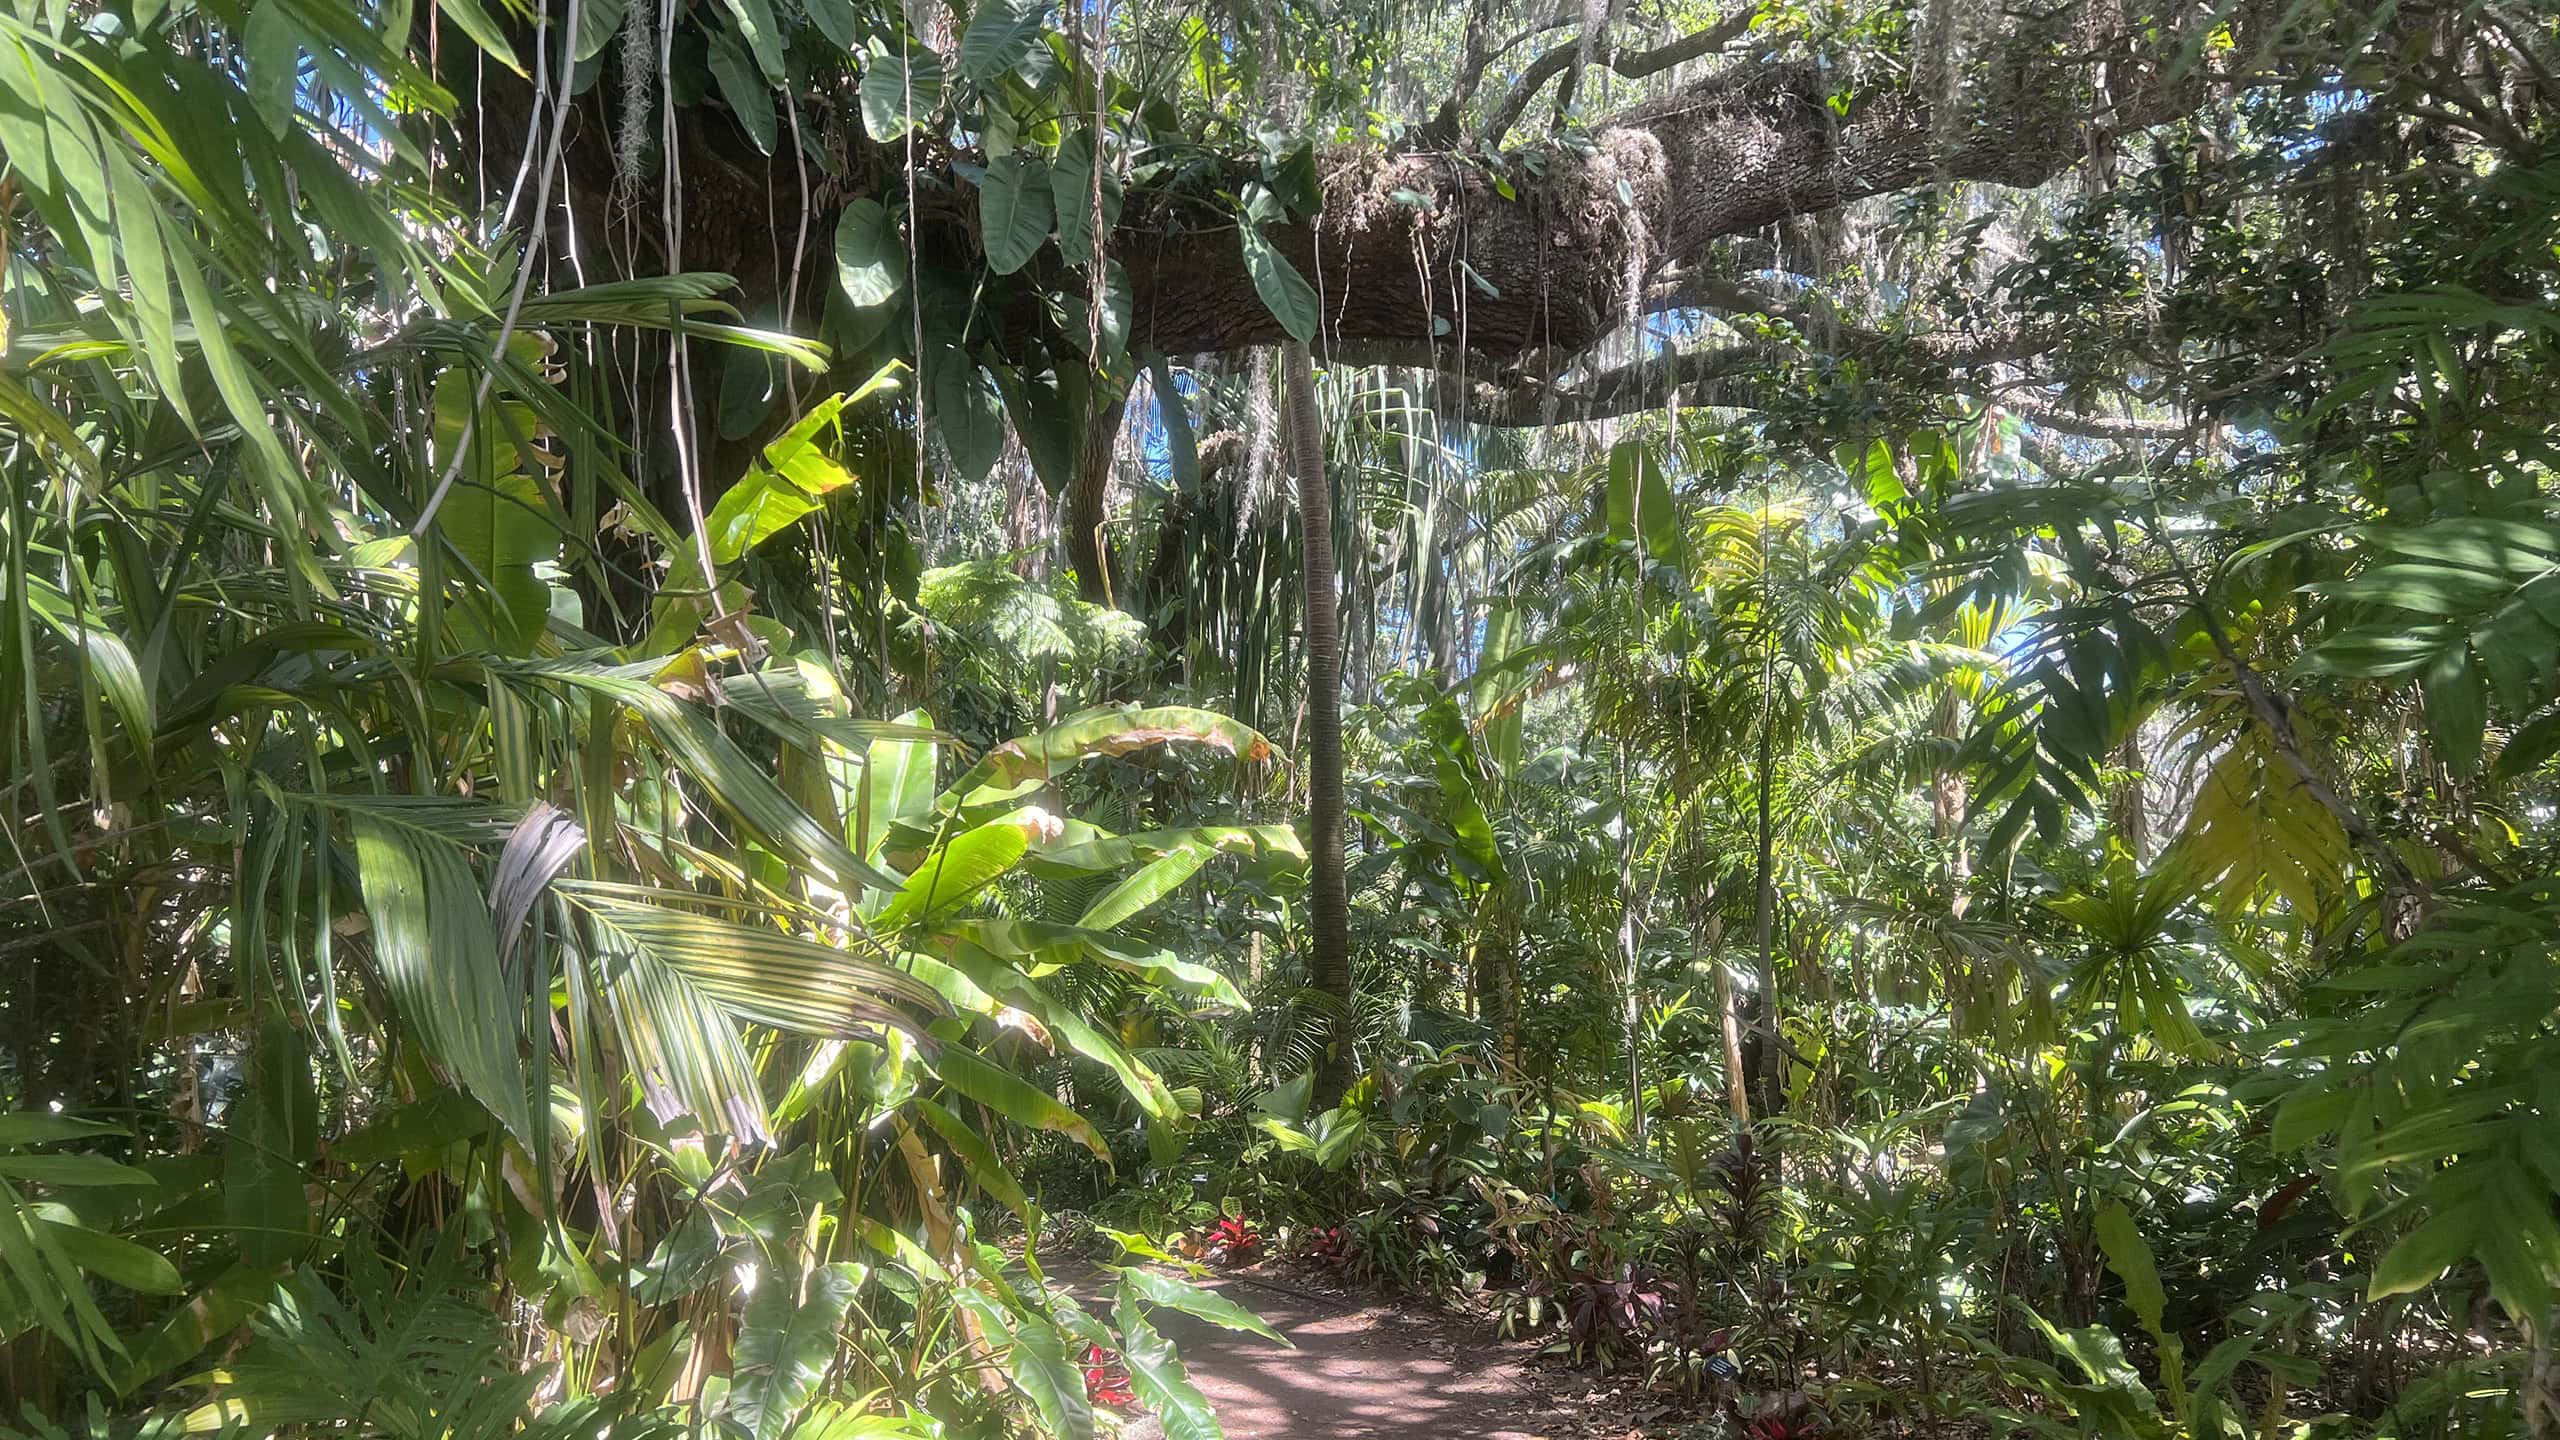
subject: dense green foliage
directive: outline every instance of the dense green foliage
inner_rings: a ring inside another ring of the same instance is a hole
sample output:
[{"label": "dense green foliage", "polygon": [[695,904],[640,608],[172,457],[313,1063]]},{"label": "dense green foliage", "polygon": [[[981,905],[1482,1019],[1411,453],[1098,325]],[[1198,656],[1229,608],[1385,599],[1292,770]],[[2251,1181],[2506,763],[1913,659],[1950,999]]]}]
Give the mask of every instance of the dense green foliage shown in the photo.
[{"label": "dense green foliage", "polygon": [[[1196,1279],[1269,1250],[1645,1378],[1699,1434],[2560,1435],[2560,23],[2521,4],[2094,7],[2084,30],[1965,5],[1395,9],[592,1],[0,0],[0,1267],[0,1433],[848,1437],[1094,1435],[1121,1389],[1179,1438],[1220,1433],[1161,1323],[1262,1324]],[[1630,128],[1740,95],[1769,136],[1805,122],[1827,164],[1894,116],[1936,164],[1797,197],[1736,233],[1684,238]],[[1513,326],[1496,280],[1426,245],[1451,192],[1619,247],[1626,315],[1583,346]],[[1325,239],[1412,217],[1421,326],[1348,303]],[[1207,238],[1244,283],[1203,321],[1152,246]],[[2064,162],[1991,155],[2058,94],[2090,128]],[[1340,794],[1347,914],[1329,908],[1324,818]]]}]

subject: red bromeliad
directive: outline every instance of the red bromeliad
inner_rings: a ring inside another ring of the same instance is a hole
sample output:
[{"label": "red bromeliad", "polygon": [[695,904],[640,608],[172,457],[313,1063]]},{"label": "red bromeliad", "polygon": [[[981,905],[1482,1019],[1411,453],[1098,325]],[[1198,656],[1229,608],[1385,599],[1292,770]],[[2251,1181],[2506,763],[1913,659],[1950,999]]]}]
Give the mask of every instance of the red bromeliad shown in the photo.
[{"label": "red bromeliad", "polygon": [[1223,1217],[1211,1227],[1208,1237],[1208,1249],[1224,1263],[1231,1265],[1244,1264],[1259,1256],[1263,1247],[1263,1239],[1250,1222],[1241,1217]]},{"label": "red bromeliad", "polygon": [[1089,1346],[1082,1371],[1089,1403],[1102,1406],[1119,1407],[1135,1403],[1129,1373],[1116,1354],[1097,1344]]}]

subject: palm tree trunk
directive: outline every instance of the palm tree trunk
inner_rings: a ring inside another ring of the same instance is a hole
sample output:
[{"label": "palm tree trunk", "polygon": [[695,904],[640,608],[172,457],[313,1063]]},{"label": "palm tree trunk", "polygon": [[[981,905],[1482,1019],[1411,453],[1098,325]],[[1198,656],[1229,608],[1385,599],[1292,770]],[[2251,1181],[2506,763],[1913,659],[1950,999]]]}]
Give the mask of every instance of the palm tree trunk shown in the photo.
[{"label": "palm tree trunk", "polygon": [[1348,899],[1343,854],[1345,805],[1341,729],[1341,652],[1331,498],[1312,380],[1312,362],[1303,344],[1285,344],[1282,357],[1292,455],[1298,470],[1305,640],[1308,666],[1309,838],[1311,874],[1309,986],[1325,1003],[1318,1021],[1324,1040],[1316,1069],[1314,1102],[1319,1108],[1338,1103],[1353,1078],[1349,1019],[1354,990],[1349,951]]}]

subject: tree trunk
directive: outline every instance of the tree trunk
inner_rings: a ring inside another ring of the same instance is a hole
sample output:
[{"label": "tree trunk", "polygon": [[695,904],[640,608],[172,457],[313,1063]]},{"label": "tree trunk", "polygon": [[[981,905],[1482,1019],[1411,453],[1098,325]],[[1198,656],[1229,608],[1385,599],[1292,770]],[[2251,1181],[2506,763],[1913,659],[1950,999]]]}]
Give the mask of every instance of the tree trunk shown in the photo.
[{"label": "tree trunk", "polygon": [[1109,517],[1107,506],[1112,461],[1125,414],[1126,390],[1113,394],[1089,417],[1077,459],[1077,468],[1065,496],[1067,552],[1076,572],[1080,597],[1092,604],[1114,604],[1108,549],[1103,533]]},{"label": "tree trunk", "polygon": [[[1738,1132],[1751,1126],[1752,1113],[1738,1002],[1731,971],[1722,954],[1723,917],[1710,914],[1705,922],[1705,940],[1715,969],[1728,1106],[1733,1125]],[[1707,904],[1714,905],[1712,891]]]},{"label": "tree trunk", "polygon": [[1759,995],[1752,1037],[1755,1044],[1753,1079],[1758,1088],[1758,1107],[1763,1115],[1775,1114],[1782,1107],[1784,1064],[1780,1036],[1781,1017],[1774,954],[1774,826],[1772,813],[1774,772],[1774,648],[1764,663],[1763,700],[1757,756],[1757,848],[1755,918],[1756,972]]},{"label": "tree trunk", "polygon": [[1323,1040],[1316,1069],[1314,1104],[1320,1109],[1339,1102],[1353,1076],[1350,1016],[1354,993],[1349,947],[1348,895],[1344,866],[1345,805],[1341,726],[1341,653],[1331,497],[1313,385],[1311,359],[1305,347],[1293,342],[1282,347],[1290,445],[1299,483],[1310,780],[1308,822],[1311,868],[1309,985],[1323,1001],[1318,1021]]},{"label": "tree trunk", "polygon": [[2109,827],[2139,865],[2144,860],[2149,847],[2149,818],[2143,771],[2145,761],[2141,745],[2139,724],[2130,728],[2112,757],[2112,764],[2125,774],[2106,799]]}]

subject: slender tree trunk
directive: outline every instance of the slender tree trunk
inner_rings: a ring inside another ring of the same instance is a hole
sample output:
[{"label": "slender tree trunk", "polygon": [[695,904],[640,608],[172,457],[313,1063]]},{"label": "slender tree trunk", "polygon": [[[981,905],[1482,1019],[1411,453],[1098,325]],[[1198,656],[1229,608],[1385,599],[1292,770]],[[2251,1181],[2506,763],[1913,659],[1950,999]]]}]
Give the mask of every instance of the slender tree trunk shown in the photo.
[{"label": "slender tree trunk", "polygon": [[2112,757],[2112,764],[2125,775],[2108,796],[2107,808],[2110,827],[2138,864],[2144,861],[2149,847],[2149,819],[2143,772],[2145,761],[2142,749],[2140,730],[2137,724],[2130,729]]},{"label": "slender tree trunk", "polygon": [[2554,1336],[2560,1329],[2560,1306],[2552,1306],[2526,1326],[2528,1333],[2528,1359],[2524,1390],[2526,1432],[2532,1440],[2560,1440],[2560,1359],[2555,1359]]},{"label": "slender tree trunk", "polygon": [[1320,1108],[1339,1102],[1352,1078],[1350,1011],[1354,996],[1349,949],[1348,895],[1344,868],[1344,787],[1341,726],[1341,653],[1331,497],[1325,468],[1322,430],[1314,395],[1311,358],[1302,344],[1285,344],[1282,356],[1292,457],[1298,471],[1303,575],[1304,630],[1308,668],[1307,724],[1310,783],[1308,819],[1311,872],[1309,985],[1326,1003],[1319,1021],[1324,1039],[1317,1066],[1313,1102]]},{"label": "slender tree trunk", "polygon": [[[1935,769],[1930,782],[1933,838],[1947,846],[1947,877],[1950,895],[1949,908],[1952,917],[1961,918],[1970,902],[1966,889],[1970,876],[1970,863],[1962,833],[1969,802],[1964,774],[1951,764]],[[1962,738],[1962,717],[1958,695],[1950,689],[1941,694],[1934,719],[1935,734],[1952,750]]]},{"label": "slender tree trunk", "polygon": [[1065,496],[1066,551],[1076,571],[1080,597],[1093,604],[1113,604],[1117,602],[1109,570],[1109,551],[1103,532],[1108,520],[1108,495],[1113,457],[1126,410],[1126,390],[1121,390],[1101,402],[1088,420],[1076,467]]},{"label": "slender tree trunk", "polygon": [[[1715,970],[1729,1113],[1736,1130],[1746,1129],[1753,1121],[1737,996],[1730,969],[1722,953],[1723,917],[1711,914],[1704,921],[1706,943]],[[1706,903],[1711,909],[1716,901],[1711,890]]]},{"label": "slender tree trunk", "polygon": [[1772,815],[1774,770],[1774,652],[1764,662],[1764,699],[1757,753],[1757,867],[1755,914],[1756,973],[1760,995],[1754,1030],[1760,1110],[1765,1115],[1777,1112],[1783,1092],[1784,1061],[1780,1040],[1781,1017],[1774,954],[1774,827]]}]

